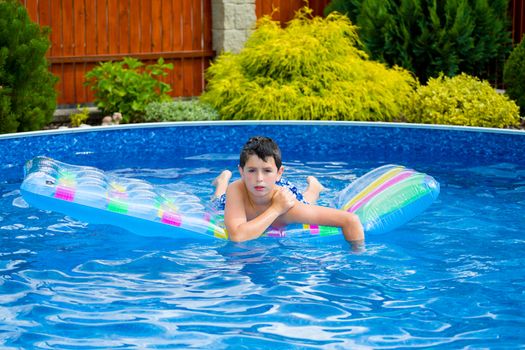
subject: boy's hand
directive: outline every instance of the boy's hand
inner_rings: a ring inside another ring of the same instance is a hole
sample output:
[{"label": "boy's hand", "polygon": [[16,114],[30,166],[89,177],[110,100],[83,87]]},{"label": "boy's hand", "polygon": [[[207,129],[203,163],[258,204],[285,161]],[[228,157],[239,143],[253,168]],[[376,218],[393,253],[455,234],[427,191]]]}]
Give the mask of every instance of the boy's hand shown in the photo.
[{"label": "boy's hand", "polygon": [[294,207],[296,203],[296,199],[293,193],[287,189],[280,187],[275,192],[272,198],[272,205],[281,215],[285,213],[293,207]]}]

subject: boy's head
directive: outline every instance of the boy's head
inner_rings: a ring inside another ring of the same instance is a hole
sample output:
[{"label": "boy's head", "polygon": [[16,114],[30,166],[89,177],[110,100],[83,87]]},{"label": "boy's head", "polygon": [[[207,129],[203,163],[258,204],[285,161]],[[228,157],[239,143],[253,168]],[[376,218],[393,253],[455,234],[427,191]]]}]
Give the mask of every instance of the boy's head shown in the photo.
[{"label": "boy's head", "polygon": [[243,169],[250,155],[255,155],[259,158],[264,161],[269,157],[273,158],[278,169],[280,169],[282,165],[281,152],[277,144],[271,139],[267,137],[261,136],[257,136],[249,139],[243,147],[240,156],[240,160],[239,165]]}]

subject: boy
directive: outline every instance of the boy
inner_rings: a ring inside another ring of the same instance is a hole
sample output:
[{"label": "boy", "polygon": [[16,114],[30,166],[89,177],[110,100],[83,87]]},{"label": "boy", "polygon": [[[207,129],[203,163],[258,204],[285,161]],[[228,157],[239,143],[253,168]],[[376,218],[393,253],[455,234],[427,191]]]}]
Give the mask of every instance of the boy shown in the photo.
[{"label": "boy", "polygon": [[216,188],[214,197],[220,201],[225,201],[224,221],[231,241],[239,242],[258,238],[270,226],[283,226],[293,223],[299,223],[341,227],[343,232],[345,239],[354,245],[362,243],[364,239],[364,232],[359,219],[355,214],[336,209],[309,204],[316,202],[323,187],[314,176],[307,177],[308,187],[304,193],[300,194],[295,187],[286,181],[281,179],[284,169],[282,165],[280,148],[271,138],[258,136],[250,139],[244,146],[240,155],[239,171],[242,178],[228,185],[232,173],[226,169],[213,181]]}]

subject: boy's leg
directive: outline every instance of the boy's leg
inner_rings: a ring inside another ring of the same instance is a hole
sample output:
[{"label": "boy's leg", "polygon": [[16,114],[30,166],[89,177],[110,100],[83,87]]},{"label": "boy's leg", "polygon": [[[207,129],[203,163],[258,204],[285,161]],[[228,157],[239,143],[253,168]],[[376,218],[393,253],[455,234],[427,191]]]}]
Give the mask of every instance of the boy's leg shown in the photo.
[{"label": "boy's leg", "polygon": [[227,170],[223,170],[220,175],[216,177],[212,183],[215,187],[215,191],[213,197],[214,198],[218,198],[225,194],[229,183],[229,181],[232,175],[231,171]]},{"label": "boy's leg", "polygon": [[315,204],[319,198],[320,193],[325,189],[322,185],[317,179],[317,178],[313,176],[309,176],[307,177],[307,181],[308,185],[307,188],[303,193],[304,200],[311,204]]}]

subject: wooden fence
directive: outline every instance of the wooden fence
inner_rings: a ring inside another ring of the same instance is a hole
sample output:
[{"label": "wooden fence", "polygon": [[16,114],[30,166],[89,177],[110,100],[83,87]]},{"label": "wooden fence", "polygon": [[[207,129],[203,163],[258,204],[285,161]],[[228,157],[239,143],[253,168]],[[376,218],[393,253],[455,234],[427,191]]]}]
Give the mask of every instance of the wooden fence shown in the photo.
[{"label": "wooden fence", "polygon": [[93,101],[93,95],[90,89],[84,86],[84,75],[100,62],[120,59],[126,56],[132,56],[140,59],[146,64],[150,64],[162,56],[167,63],[172,63],[175,67],[164,80],[172,86],[174,96],[195,96],[202,92],[204,85],[204,71],[213,55],[211,36],[211,5],[210,0],[21,0],[26,7],[31,18],[38,23],[51,28],[51,48],[48,54],[52,72],[60,79],[57,86],[59,104],[78,104]]},{"label": "wooden fence", "polygon": [[512,35],[513,41],[516,45],[521,41],[525,32],[525,0],[510,0],[509,3],[509,10],[512,21]]},{"label": "wooden fence", "polygon": [[[211,27],[211,0],[19,0],[24,4],[33,20],[40,24],[51,28],[51,48],[48,54],[52,72],[59,77],[58,90],[58,103],[62,105],[75,105],[93,101],[93,92],[84,85],[84,75],[100,62],[120,59],[126,56],[137,57],[148,65],[161,57],[175,66],[165,81],[172,85],[172,96],[199,96],[204,88],[204,72],[213,57]],[[297,10],[307,3],[303,0],[256,0],[256,14],[258,18],[268,14],[285,25],[292,17]],[[509,0],[509,9],[512,19],[512,34],[515,44],[520,41],[525,31],[525,0]],[[324,9],[331,0],[309,0],[308,5],[313,9],[314,15],[322,15]]]}]

